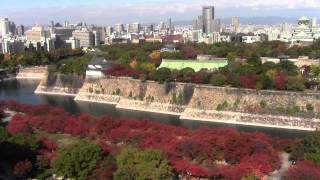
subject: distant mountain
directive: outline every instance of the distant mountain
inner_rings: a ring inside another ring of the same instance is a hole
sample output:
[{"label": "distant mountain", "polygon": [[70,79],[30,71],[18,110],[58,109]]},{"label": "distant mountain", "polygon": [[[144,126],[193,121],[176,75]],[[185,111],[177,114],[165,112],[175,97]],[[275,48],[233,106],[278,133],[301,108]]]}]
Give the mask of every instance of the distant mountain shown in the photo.
[{"label": "distant mountain", "polygon": [[[272,16],[268,17],[239,17],[240,21],[240,24],[267,24],[271,25],[285,23],[283,22],[294,23],[294,24],[296,23],[298,18],[294,17],[281,17]],[[192,24],[192,20],[186,20],[184,21],[175,21],[174,24],[177,25],[190,25]],[[231,17],[229,18],[221,18],[222,23],[227,24],[231,24]]]}]

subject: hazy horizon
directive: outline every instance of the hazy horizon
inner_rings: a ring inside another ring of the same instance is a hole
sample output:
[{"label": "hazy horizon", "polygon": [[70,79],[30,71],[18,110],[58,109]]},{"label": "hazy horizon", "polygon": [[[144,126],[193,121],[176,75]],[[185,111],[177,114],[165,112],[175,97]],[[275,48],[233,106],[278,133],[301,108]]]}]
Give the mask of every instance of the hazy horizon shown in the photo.
[{"label": "hazy horizon", "polygon": [[202,0],[119,0],[115,1],[105,0],[93,0],[89,1],[79,0],[70,0],[66,2],[62,0],[32,0],[28,1],[22,0],[12,0],[1,3],[0,12],[0,17],[7,17],[18,24],[24,24],[28,25],[39,24],[48,24],[52,20],[59,22],[63,22],[66,20],[73,23],[81,22],[85,22],[89,24],[106,25],[110,25],[121,22],[121,23],[140,22],[147,23],[163,21],[170,17],[175,21],[188,21],[194,19],[201,14],[201,7],[205,5],[214,5],[216,9],[216,18],[229,18],[235,16],[246,18],[251,17],[270,17],[297,18],[304,15],[311,17],[315,17],[319,18],[320,1],[316,0],[285,0],[281,1],[275,0],[244,0],[240,2],[236,0],[218,0],[214,1]]}]

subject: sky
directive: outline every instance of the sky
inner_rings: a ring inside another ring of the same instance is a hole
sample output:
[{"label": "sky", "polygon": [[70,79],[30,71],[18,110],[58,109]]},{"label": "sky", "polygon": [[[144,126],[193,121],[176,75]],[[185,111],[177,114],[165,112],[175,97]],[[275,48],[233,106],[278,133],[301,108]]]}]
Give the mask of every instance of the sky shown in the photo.
[{"label": "sky", "polygon": [[66,20],[74,23],[81,22],[85,22],[89,24],[110,25],[117,23],[144,22],[152,22],[165,21],[169,16],[175,21],[190,20],[194,19],[201,14],[201,7],[205,5],[214,5],[216,8],[216,17],[225,18],[236,16],[241,17],[266,17],[270,16],[289,17],[299,17],[303,15],[320,18],[320,0],[209,0],[121,0],[0,0],[0,17],[7,17],[18,24],[25,24],[29,25],[36,24],[48,24],[52,19],[56,22],[63,22]]}]

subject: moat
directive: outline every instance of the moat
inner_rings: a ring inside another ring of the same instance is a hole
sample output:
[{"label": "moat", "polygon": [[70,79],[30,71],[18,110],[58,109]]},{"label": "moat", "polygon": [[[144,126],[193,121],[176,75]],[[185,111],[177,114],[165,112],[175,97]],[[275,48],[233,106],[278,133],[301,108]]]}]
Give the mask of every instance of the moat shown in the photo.
[{"label": "moat", "polygon": [[73,97],[40,95],[36,95],[34,92],[37,87],[39,83],[39,80],[13,80],[9,81],[0,83],[0,100],[14,100],[22,103],[35,105],[38,104],[47,104],[63,108],[67,111],[73,114],[80,113],[88,113],[95,116],[103,116],[103,115],[115,117],[128,117],[138,119],[149,119],[163,123],[168,124],[190,128],[197,128],[205,126],[214,127],[228,127],[235,128],[241,131],[255,131],[264,132],[275,136],[286,137],[302,137],[306,132],[304,131],[277,129],[258,127],[252,127],[240,125],[224,124],[197,121],[181,120],[178,116],[134,111],[118,109],[113,105],[101,104],[89,102],[77,102],[73,100]]}]

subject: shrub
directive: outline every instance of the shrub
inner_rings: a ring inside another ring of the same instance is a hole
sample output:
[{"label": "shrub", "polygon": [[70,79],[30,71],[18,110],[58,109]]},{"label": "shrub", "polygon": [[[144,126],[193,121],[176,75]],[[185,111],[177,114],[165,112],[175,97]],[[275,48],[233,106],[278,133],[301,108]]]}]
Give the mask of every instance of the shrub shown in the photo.
[{"label": "shrub", "polygon": [[171,79],[171,70],[167,68],[162,68],[158,69],[155,73],[155,80],[161,82],[161,83],[163,82],[170,81]]},{"label": "shrub", "polygon": [[314,111],[314,108],[312,104],[308,103],[306,106],[307,111]]},{"label": "shrub", "polygon": [[102,149],[98,146],[94,144],[90,143],[86,141],[82,141],[69,148],[61,150],[60,153],[59,157],[53,162],[53,169],[58,175],[63,176],[70,178],[74,178],[82,180],[86,179],[87,177],[92,171],[96,166],[98,162],[102,159]]},{"label": "shrub", "polygon": [[136,148],[128,147],[123,149],[120,154],[116,157],[118,168],[114,175],[114,180],[131,179],[165,179],[172,179],[173,175],[171,171],[168,160],[166,160],[164,156],[160,151],[156,150],[150,150],[140,151]]},{"label": "shrub", "polygon": [[226,81],[226,77],[225,76],[221,74],[216,74],[218,75],[212,75],[211,79],[210,80],[210,84],[214,86],[221,86],[225,85]]}]

